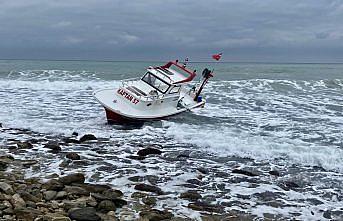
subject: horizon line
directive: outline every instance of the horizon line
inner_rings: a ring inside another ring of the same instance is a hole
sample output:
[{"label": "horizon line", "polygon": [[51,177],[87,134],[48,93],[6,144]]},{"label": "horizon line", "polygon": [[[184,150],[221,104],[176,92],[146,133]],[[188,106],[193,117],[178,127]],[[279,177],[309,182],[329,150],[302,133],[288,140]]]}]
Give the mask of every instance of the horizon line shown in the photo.
[{"label": "horizon line", "polygon": [[[120,60],[102,59],[104,60],[98,59],[52,59],[20,58],[0,58],[0,60],[5,61],[60,61],[71,62],[75,61],[88,62],[149,62],[164,63],[170,61],[170,60],[139,60]],[[293,61],[295,62],[289,61],[212,61],[208,60],[210,61],[189,61],[186,63],[242,63],[269,64],[343,64],[343,62],[309,62]],[[181,61],[179,60],[179,62],[183,62]]]}]

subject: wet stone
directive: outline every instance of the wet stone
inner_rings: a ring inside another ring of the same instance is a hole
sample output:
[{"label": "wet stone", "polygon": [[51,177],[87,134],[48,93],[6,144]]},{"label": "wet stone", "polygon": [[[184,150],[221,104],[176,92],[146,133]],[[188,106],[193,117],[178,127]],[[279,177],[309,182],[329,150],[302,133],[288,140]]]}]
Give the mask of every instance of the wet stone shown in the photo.
[{"label": "wet stone", "polygon": [[143,203],[147,205],[155,205],[157,200],[155,199],[157,198],[151,197],[146,197],[142,199]]},{"label": "wet stone", "polygon": [[85,134],[87,135],[83,135],[80,139],[80,141],[79,139],[80,143],[87,142],[85,141],[97,140],[97,138],[92,134]]},{"label": "wet stone", "polygon": [[5,193],[10,195],[14,194],[14,192],[12,186],[4,182],[0,182],[0,191],[1,191]]},{"label": "wet stone", "polygon": [[273,170],[268,172],[270,173],[268,174],[275,176],[280,176],[280,175],[279,171]]},{"label": "wet stone", "polygon": [[258,175],[252,172],[245,170],[238,169],[234,169],[233,171],[232,169],[232,173],[240,174],[248,176],[252,176],[250,177],[254,176],[258,176]]},{"label": "wet stone", "polygon": [[193,201],[197,201],[197,200],[202,198],[202,197],[198,192],[193,190],[190,190],[186,192],[180,194],[180,198],[185,199],[187,199]]},{"label": "wet stone", "polygon": [[94,208],[90,207],[86,207],[86,208],[77,209],[70,211],[68,215],[70,219],[78,221],[99,221],[102,219],[96,214],[96,210]]},{"label": "wet stone", "polygon": [[116,210],[116,206],[112,201],[108,200],[104,200],[102,201],[98,204],[97,210],[98,209],[100,211],[105,212],[114,211]]},{"label": "wet stone", "polygon": [[284,181],[284,182],[279,184],[279,186],[283,189],[287,191],[292,190],[296,190],[301,187],[296,183],[292,181]]},{"label": "wet stone", "polygon": [[202,182],[200,180],[196,179],[190,179],[186,181],[188,183],[200,186],[202,185]]},{"label": "wet stone", "polygon": [[139,213],[140,216],[145,219],[150,221],[154,221],[169,220],[173,217],[173,214],[171,212],[167,211],[163,211],[155,209],[150,209],[152,210],[143,211]]},{"label": "wet stone", "polygon": [[162,153],[163,152],[158,149],[149,147],[147,148],[145,148],[138,151],[137,154],[139,156],[145,156],[143,157],[150,155],[161,155]]},{"label": "wet stone", "polygon": [[18,149],[32,149],[33,147],[33,146],[30,142],[26,141],[24,142],[17,142]]},{"label": "wet stone", "polygon": [[64,188],[64,184],[61,182],[57,180],[53,179],[51,180],[50,180],[43,185],[43,186],[46,190],[50,190],[59,191],[63,189]]},{"label": "wet stone", "polygon": [[44,148],[50,149],[53,153],[57,153],[57,152],[61,151],[61,148],[58,142],[54,141],[50,141],[46,144],[45,144]]},{"label": "wet stone", "polygon": [[223,211],[223,208],[221,206],[217,205],[212,205],[207,203],[201,202],[193,202],[195,203],[190,203],[188,204],[188,208],[198,211],[215,212],[219,213]]},{"label": "wet stone", "polygon": [[66,154],[66,158],[73,160],[80,160],[81,159],[79,155],[77,153],[71,152]]},{"label": "wet stone", "polygon": [[44,197],[45,200],[49,201],[53,199],[54,199],[57,194],[57,192],[52,190],[48,190],[50,191],[47,191],[43,193]]},{"label": "wet stone", "polygon": [[144,191],[148,192],[152,192],[160,195],[163,194],[163,191],[158,187],[146,184],[137,184],[135,187],[136,190]]},{"label": "wet stone", "polygon": [[70,174],[66,176],[60,178],[59,180],[62,184],[67,185],[69,185],[73,183],[84,183],[85,179],[85,176],[83,174],[79,173],[73,173],[75,174]]}]

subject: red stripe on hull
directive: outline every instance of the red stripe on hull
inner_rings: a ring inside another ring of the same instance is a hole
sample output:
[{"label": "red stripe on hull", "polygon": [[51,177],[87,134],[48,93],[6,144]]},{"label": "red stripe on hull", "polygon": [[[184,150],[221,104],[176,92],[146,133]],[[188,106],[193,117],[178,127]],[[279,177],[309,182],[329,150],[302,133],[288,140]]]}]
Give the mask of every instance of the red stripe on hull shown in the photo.
[{"label": "red stripe on hull", "polygon": [[140,122],[139,120],[131,119],[132,118],[127,118],[123,116],[112,111],[105,108],[107,120],[110,123],[133,123],[137,122],[136,123]]}]

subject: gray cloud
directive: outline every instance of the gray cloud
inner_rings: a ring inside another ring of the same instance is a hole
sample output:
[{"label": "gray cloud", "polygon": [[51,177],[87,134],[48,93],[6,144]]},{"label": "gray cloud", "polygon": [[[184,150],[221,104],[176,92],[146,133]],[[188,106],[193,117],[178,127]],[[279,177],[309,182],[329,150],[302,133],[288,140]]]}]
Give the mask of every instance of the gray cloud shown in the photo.
[{"label": "gray cloud", "polygon": [[188,56],[196,60],[205,60],[209,58],[209,54],[219,51],[223,51],[225,60],[230,61],[306,61],[343,62],[343,27],[341,23],[343,19],[343,1],[333,0],[304,0],[300,1],[292,0],[253,0],[249,1],[233,0],[190,0],[186,1],[176,0],[159,1],[155,0],[135,0],[129,1],[107,0],[32,0],[28,1],[20,0],[0,0],[0,57],[7,58],[85,59],[164,60],[172,58]]}]

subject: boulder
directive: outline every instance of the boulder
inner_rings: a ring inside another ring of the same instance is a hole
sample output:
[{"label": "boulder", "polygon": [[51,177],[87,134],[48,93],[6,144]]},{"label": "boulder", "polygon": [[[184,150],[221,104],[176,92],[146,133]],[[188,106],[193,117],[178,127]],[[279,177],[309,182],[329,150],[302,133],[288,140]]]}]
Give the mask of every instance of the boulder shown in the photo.
[{"label": "boulder", "polygon": [[146,197],[142,199],[143,203],[147,205],[155,205],[157,200],[155,199],[157,198],[151,197]]},{"label": "boulder", "polygon": [[97,140],[97,138],[92,134],[85,134],[87,135],[83,135],[80,139],[80,141],[79,139],[80,143],[91,140]]},{"label": "boulder", "polygon": [[170,220],[173,216],[174,215],[170,212],[165,210],[166,211],[163,211],[155,209],[150,209],[152,210],[148,210],[140,212],[139,214],[142,218],[146,220],[153,221]]},{"label": "boulder", "polygon": [[245,170],[238,169],[234,169],[233,171],[232,169],[232,173],[240,174],[248,176],[258,176],[258,175],[249,171]]},{"label": "boulder", "polygon": [[85,183],[83,184],[75,184],[75,185],[83,188],[88,191],[92,193],[102,193],[107,190],[110,190],[111,188],[110,186],[101,184],[93,184]]},{"label": "boulder", "polygon": [[25,191],[18,191],[19,195],[21,196],[23,200],[27,201],[31,201],[35,203],[39,202],[41,200],[35,196],[34,196],[31,194]]},{"label": "boulder", "polygon": [[48,190],[50,191],[47,191],[43,193],[44,197],[45,200],[49,201],[55,198],[57,194],[57,192],[52,190]]},{"label": "boulder", "polygon": [[116,205],[114,204],[115,203],[109,200],[104,200],[102,201],[101,201],[98,205],[97,209],[102,212],[105,212],[106,213],[110,211],[115,211],[116,209]]},{"label": "boulder", "polygon": [[62,184],[67,185],[69,185],[73,183],[84,183],[85,179],[85,176],[81,173],[73,173],[75,174],[70,174],[66,176],[60,178],[59,180]]},{"label": "boulder", "polygon": [[134,188],[137,190],[149,192],[153,192],[157,194],[162,195],[163,193],[163,191],[158,187],[146,184],[137,184]]},{"label": "boulder", "polygon": [[145,157],[145,156],[153,154],[160,155],[162,154],[162,150],[161,152],[159,149],[148,147],[149,148],[145,148],[138,151],[137,154],[138,156]]},{"label": "boulder", "polygon": [[180,198],[185,199],[187,199],[193,201],[197,201],[197,200],[202,198],[202,196],[198,193],[195,191],[189,190],[189,191],[182,193],[181,192]]},{"label": "boulder", "polygon": [[79,155],[77,153],[71,152],[66,154],[66,158],[73,160],[80,160],[81,159]]},{"label": "boulder", "polygon": [[94,208],[90,207],[86,207],[86,208],[77,209],[70,211],[68,215],[70,219],[78,221],[99,221],[102,219],[96,214],[96,210]]},{"label": "boulder", "polygon": [[70,218],[58,213],[50,213],[43,216],[43,221],[71,221],[71,219]]},{"label": "boulder", "polygon": [[52,179],[50,180],[44,184],[43,183],[43,188],[47,189],[45,190],[50,190],[59,191],[63,189],[64,188],[64,184],[61,182],[55,179]]},{"label": "boulder", "polygon": [[33,146],[30,142],[26,141],[24,142],[17,142],[17,145],[19,149],[32,149],[33,147]]},{"label": "boulder", "polygon": [[53,153],[57,153],[57,152],[61,151],[61,148],[58,142],[54,141],[50,141],[46,144],[45,144],[44,148],[50,149]]},{"label": "boulder", "polygon": [[17,220],[30,221],[32,221],[39,216],[42,215],[42,212],[36,209],[30,208],[17,208],[13,211],[16,216]]},{"label": "boulder", "polygon": [[70,194],[81,196],[84,195],[82,196],[86,196],[90,194],[90,192],[80,187],[76,186],[67,186],[64,188],[64,192],[65,191]]},{"label": "boulder", "polygon": [[279,171],[273,170],[268,172],[270,173],[268,174],[275,176],[280,176],[280,175]]},{"label": "boulder", "polygon": [[223,212],[223,207],[217,205],[213,205],[203,202],[199,202],[198,200],[197,202],[191,203],[188,204],[188,208],[198,211],[214,212],[219,213]]},{"label": "boulder", "polygon": [[0,182],[0,190],[5,193],[9,195],[15,194],[14,193],[12,186],[4,182]]},{"label": "boulder", "polygon": [[10,200],[12,205],[13,205],[14,208],[19,208],[24,207],[26,206],[26,202],[22,199],[18,193],[14,194]]}]

